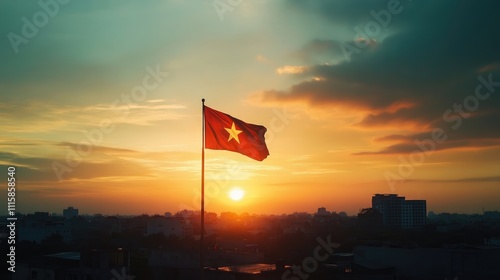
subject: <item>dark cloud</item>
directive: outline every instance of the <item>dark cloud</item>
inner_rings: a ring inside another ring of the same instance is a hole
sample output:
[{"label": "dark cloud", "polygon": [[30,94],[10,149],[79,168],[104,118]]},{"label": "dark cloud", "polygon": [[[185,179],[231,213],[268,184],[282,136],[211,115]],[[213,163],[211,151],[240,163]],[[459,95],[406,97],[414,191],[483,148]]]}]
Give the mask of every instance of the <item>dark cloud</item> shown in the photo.
[{"label": "dark cloud", "polygon": [[289,6],[305,11],[318,14],[337,24],[356,24],[365,21],[369,19],[369,10],[379,10],[387,7],[387,0],[352,0],[348,1],[338,0],[316,0],[312,1],[292,0],[287,0],[286,2]]},{"label": "dark cloud", "polygon": [[[414,88],[420,82],[426,86],[440,83],[450,78],[456,79],[458,75],[469,75],[478,69],[494,62],[500,61],[500,54],[497,50],[500,44],[500,30],[493,28],[500,24],[500,19],[496,16],[496,12],[500,6],[496,1],[484,1],[477,3],[449,0],[451,1],[419,1],[397,15],[393,15],[393,19],[386,28],[393,26],[398,32],[386,38],[376,50],[369,52],[362,48],[359,55],[353,54],[351,63],[344,63],[332,66],[319,66],[314,70],[315,74],[323,74],[330,77],[334,76],[338,78],[373,84],[379,84]],[[350,18],[351,11],[365,14],[370,17],[371,5],[356,4],[355,1],[321,1],[300,1],[302,6],[309,6],[318,7],[327,13],[331,10]],[[304,51],[308,52],[309,45],[323,45],[330,46],[334,51],[343,53],[338,44],[345,43],[353,43],[349,41],[341,42],[335,39],[330,40],[317,40],[307,44]],[[387,1],[371,1],[375,3],[387,3]],[[354,40],[356,33],[353,29],[352,34]],[[331,18],[338,18],[334,13]],[[333,5],[340,7],[328,8]],[[358,26],[363,29],[364,25]]]},{"label": "dark cloud", "polygon": [[[102,153],[107,154],[137,154],[140,153],[134,150],[112,147],[91,145],[84,145],[83,149],[87,148],[92,150],[92,152]],[[73,150],[77,150],[79,148],[79,144],[70,142],[60,142],[55,145],[60,146],[69,148]]]},{"label": "dark cloud", "polygon": [[[131,150],[115,148],[96,146],[92,146],[92,154],[87,157],[77,153],[77,145],[73,143],[55,143],[54,146],[64,146],[68,148],[63,156],[58,156],[54,155],[53,157],[41,156],[37,157],[33,156],[23,156],[17,153],[5,152],[0,152],[0,162],[9,163],[8,165],[4,164],[0,164],[1,168],[5,170],[10,166],[16,167],[16,174],[19,180],[23,182],[52,182],[56,183],[60,179],[56,173],[59,173],[62,180],[79,179],[90,179],[106,177],[144,177],[153,176],[153,171],[149,168],[132,160],[127,160],[114,156],[116,154],[137,154],[137,152]],[[95,156],[99,157],[100,161],[93,161]],[[71,164],[68,163],[68,157],[70,158]]]},{"label": "dark cloud", "polygon": [[[311,41],[306,43],[302,48],[295,52],[294,52],[292,56],[299,59],[301,62],[308,63],[316,63],[320,64],[333,59],[341,59],[344,57],[344,53],[342,51],[342,45],[347,43],[353,45],[356,43],[353,41],[345,42],[338,40],[315,39]],[[375,40],[366,41],[367,45],[367,49],[373,49],[376,44]]]},{"label": "dark cloud", "polygon": [[[379,151],[370,151],[359,154],[382,153],[406,153],[415,150],[414,140],[430,138],[433,128],[442,128],[448,137],[447,141],[438,146],[436,150],[463,147],[479,147],[498,146],[500,138],[500,114],[497,109],[500,105],[500,86],[487,98],[474,100],[476,87],[481,84],[478,76],[500,83],[500,28],[500,18],[496,13],[500,7],[500,1],[483,1],[448,1],[400,1],[405,10],[393,17],[387,28],[392,34],[384,38],[362,38],[377,41],[374,47],[361,48],[348,59],[332,65],[318,63],[313,53],[316,49],[321,54],[329,54],[334,57],[342,52],[341,46],[347,44],[354,46],[355,34],[354,30],[352,40],[343,42],[337,39],[312,41],[297,53],[309,58],[312,64],[303,75],[321,78],[299,83],[286,90],[269,90],[258,95],[260,103],[303,102],[311,107],[326,108],[341,106],[358,110],[365,115],[355,126],[364,128],[391,127],[396,128],[416,130],[414,134],[381,137],[378,141],[389,140],[397,142]],[[357,1],[302,1],[288,0],[289,5],[329,18],[332,22],[363,27],[370,18],[370,11],[383,9],[388,1],[369,1],[362,4]],[[446,120],[444,114],[449,110],[456,111],[455,104],[469,108],[476,107],[471,116],[466,118],[456,113],[448,114]],[[482,94],[486,94],[487,90],[483,88]],[[463,121],[454,120],[460,116]]]}]

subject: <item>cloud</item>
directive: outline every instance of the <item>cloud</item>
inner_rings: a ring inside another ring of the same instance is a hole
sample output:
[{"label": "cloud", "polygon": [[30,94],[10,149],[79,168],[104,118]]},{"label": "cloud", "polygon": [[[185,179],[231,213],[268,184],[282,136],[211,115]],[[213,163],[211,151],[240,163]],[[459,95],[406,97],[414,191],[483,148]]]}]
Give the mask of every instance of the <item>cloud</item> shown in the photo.
[{"label": "cloud", "polygon": [[287,66],[283,66],[276,69],[276,73],[281,75],[284,74],[299,74],[304,72],[305,71],[305,67],[303,66],[297,66],[285,65]]},{"label": "cloud", "polygon": [[317,169],[309,168],[311,169],[300,171],[291,172],[293,173],[291,174],[298,175],[323,175],[327,174],[342,173],[347,171],[340,170],[330,169],[332,168],[324,169]]},{"label": "cloud", "polygon": [[[433,129],[443,129],[448,138],[446,142],[437,146],[436,150],[460,148],[498,147],[500,138],[500,114],[497,109],[500,105],[500,87],[490,93],[486,100],[476,98],[476,88],[487,80],[492,80],[496,83],[500,82],[500,52],[500,31],[491,27],[500,25],[500,19],[493,11],[500,7],[500,3],[488,1],[481,4],[457,1],[421,1],[417,2],[401,2],[405,9],[399,14],[393,15],[390,24],[382,32],[381,38],[363,38],[363,40],[376,40],[376,45],[365,49],[361,48],[348,59],[338,59],[342,44],[355,46],[356,32],[352,31],[352,37],[318,38],[305,45],[297,54],[310,64],[301,73],[304,80],[286,89],[269,89],[252,96],[253,102],[263,106],[275,106],[279,104],[300,105],[314,115],[318,111],[330,111],[341,108],[358,114],[357,121],[351,124],[354,129],[386,129],[404,131],[409,134],[379,136],[377,143],[383,143],[389,141],[394,142],[378,151],[365,151],[357,154],[376,154],[407,153],[415,150],[415,140],[431,138]],[[357,5],[358,1],[302,1],[288,0],[288,4],[305,12],[319,14],[338,26],[362,27],[371,19],[371,10],[378,11],[384,8],[388,1],[370,1],[365,5]],[[466,117],[460,114],[460,109],[472,114]],[[482,94],[486,94],[487,90],[483,85]],[[317,61],[324,59],[323,64]]]},{"label": "cloud", "polygon": [[[17,170],[18,180],[25,182],[38,182],[42,184],[56,184],[61,183],[57,174],[66,182],[102,181],[151,180],[161,178],[173,178],[178,179],[187,178],[193,172],[199,172],[199,160],[196,165],[192,162],[200,156],[194,153],[177,151],[163,151],[153,152],[97,145],[81,147],[77,143],[67,142],[57,142],[41,140],[31,140],[15,138],[0,140],[0,150],[8,150],[12,152],[0,152],[0,165],[4,167],[15,166]],[[182,165],[188,167],[183,169]]]},{"label": "cloud", "polygon": [[[103,146],[99,146],[93,145],[86,148],[91,149],[92,152],[107,154],[107,155],[111,154],[116,155],[135,155],[139,152],[134,150],[121,148]],[[76,143],[68,142],[58,142],[53,145],[63,147],[77,151],[78,150],[80,145]]]},{"label": "cloud", "polygon": [[[0,164],[2,167],[15,166],[17,170],[16,173],[18,180],[22,182],[56,183],[60,181],[53,168],[53,164],[57,162],[64,166],[68,172],[64,172],[63,180],[85,180],[101,178],[116,178],[145,177],[152,176],[153,171],[145,166],[136,161],[126,160],[115,157],[108,154],[105,156],[97,152],[92,156],[86,158],[82,158],[81,161],[73,160],[74,165],[68,165],[65,157],[54,156],[52,157],[24,156],[16,153],[6,153],[4,152],[0,154]],[[96,158],[102,158],[97,161]]]},{"label": "cloud", "polygon": [[369,19],[370,15],[368,11],[375,10],[387,9],[387,0],[372,0],[368,1],[364,0],[352,0],[348,1],[328,0],[314,0],[310,1],[292,0],[287,0],[286,2],[288,6],[298,9],[298,10],[320,15],[337,24],[346,25],[358,24]]},{"label": "cloud", "polygon": [[6,103],[0,104],[0,128],[5,131],[14,132],[21,132],[36,133],[54,131],[68,130],[73,131],[91,125],[98,125],[104,121],[110,122],[112,124],[124,124],[144,126],[152,125],[160,121],[171,120],[176,120],[186,117],[181,113],[185,106],[178,104],[172,104],[164,100],[156,100],[153,102],[146,102],[139,104],[97,104],[89,106],[59,105],[42,102],[30,102],[22,104],[18,103]]},{"label": "cloud", "polygon": [[257,61],[263,63],[268,62],[268,60],[265,56],[258,54],[260,55],[256,55],[255,58]]},{"label": "cloud", "polygon": [[292,53],[292,57],[296,58],[305,63],[312,63],[320,65],[323,64],[336,64],[346,59],[344,49],[348,45],[366,44],[365,50],[366,52],[375,50],[378,44],[377,40],[368,38],[356,37],[356,38],[348,41],[344,41],[329,39],[314,39],[305,44],[302,48]]},{"label": "cloud", "polygon": [[415,181],[418,182],[427,182],[448,183],[491,183],[491,182],[495,183],[500,182],[500,176],[486,176],[484,177],[475,177],[465,178],[453,179],[433,180],[407,180],[413,182]]},{"label": "cloud", "polygon": [[389,142],[394,143],[389,145],[378,151],[368,151],[356,153],[356,155],[379,154],[393,154],[410,153],[415,151],[428,150],[437,151],[455,149],[479,149],[500,147],[500,117],[500,113],[481,114],[472,115],[468,118],[456,119],[452,122],[448,122],[442,119],[433,123],[429,129],[418,132],[405,135],[401,134],[394,134],[383,136],[373,140],[377,143],[385,143]]}]

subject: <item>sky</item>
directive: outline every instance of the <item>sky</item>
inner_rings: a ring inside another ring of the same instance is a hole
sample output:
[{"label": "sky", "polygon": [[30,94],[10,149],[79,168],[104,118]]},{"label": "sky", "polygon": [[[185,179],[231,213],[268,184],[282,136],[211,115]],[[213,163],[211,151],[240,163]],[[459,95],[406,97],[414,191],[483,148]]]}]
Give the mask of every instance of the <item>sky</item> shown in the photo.
[{"label": "sky", "polygon": [[[0,167],[3,199],[7,200],[7,168],[16,167],[16,210],[23,213],[38,211],[60,213],[69,206],[78,208],[81,214],[151,214],[200,209],[202,117],[201,98],[207,99],[205,105],[251,123],[267,127],[266,141],[270,154],[262,163],[230,151],[206,150],[206,211],[271,214],[316,211],[318,207],[353,215],[370,206],[372,194],[396,193],[409,199],[426,199],[428,211],[441,212],[478,213],[500,209],[500,22],[498,1],[365,0],[192,0],[133,1],[129,0],[0,1]],[[234,188],[240,188],[240,200],[231,199],[228,194]]]}]

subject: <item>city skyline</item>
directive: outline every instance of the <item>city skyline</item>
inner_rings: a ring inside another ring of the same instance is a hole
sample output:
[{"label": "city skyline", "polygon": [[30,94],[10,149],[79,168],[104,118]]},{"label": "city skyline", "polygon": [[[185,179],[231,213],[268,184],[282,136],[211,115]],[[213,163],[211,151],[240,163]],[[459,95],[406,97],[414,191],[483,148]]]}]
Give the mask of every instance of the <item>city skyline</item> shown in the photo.
[{"label": "city skyline", "polygon": [[[374,197],[396,197],[404,202],[407,197],[402,197],[397,194],[392,194],[386,193],[384,194],[373,194],[372,198],[371,205],[368,204],[361,208],[356,212],[351,213],[341,210],[333,210],[323,206],[319,206],[313,209],[308,209],[304,211],[300,211],[277,213],[241,212],[226,211],[218,212],[205,210],[205,214],[214,214],[218,216],[225,214],[233,214],[247,216],[247,215],[256,216],[276,216],[302,214],[313,215],[338,215],[354,217],[368,209],[381,210],[374,206]],[[81,213],[79,208],[74,205],[67,205],[66,208],[51,212],[43,209],[37,209],[31,212],[21,212],[14,210],[17,214],[26,215],[37,213],[46,213],[52,216],[62,216],[68,218],[79,216],[94,216],[98,215],[107,216],[116,216],[131,217],[144,215],[151,216],[164,216],[168,217],[175,216],[183,216],[186,212],[190,215],[199,215],[200,211],[199,209],[184,209],[174,212],[169,211],[149,213],[148,212],[131,214],[129,213],[111,213],[89,212]],[[468,213],[456,212],[452,213],[448,212],[436,212],[429,208],[428,210],[423,212],[423,216],[432,215],[447,214],[470,215],[478,215],[486,213],[496,213],[500,211],[496,210],[489,210],[483,208],[481,212],[473,213]],[[414,202],[422,202],[426,205],[426,199],[415,200],[411,199],[405,201]],[[238,194],[238,198],[231,197],[231,192],[228,195],[230,199],[239,200],[245,195]]]},{"label": "city skyline", "polygon": [[131,1],[53,1],[23,3],[0,2],[1,19],[0,72],[0,164],[5,183],[9,166],[16,166],[16,210],[25,213],[40,211],[56,212],[71,205],[86,213],[137,215],[200,209],[202,97],[209,107],[250,123],[265,126],[268,155],[261,163],[232,152],[206,150],[206,211],[265,214],[308,212],[321,207],[354,215],[370,205],[370,197],[377,193],[394,193],[415,200],[426,199],[428,212],[476,213],[499,210],[500,184],[500,34],[497,2],[419,1],[378,0],[367,3],[360,1],[182,1],[178,0],[138,3]]}]

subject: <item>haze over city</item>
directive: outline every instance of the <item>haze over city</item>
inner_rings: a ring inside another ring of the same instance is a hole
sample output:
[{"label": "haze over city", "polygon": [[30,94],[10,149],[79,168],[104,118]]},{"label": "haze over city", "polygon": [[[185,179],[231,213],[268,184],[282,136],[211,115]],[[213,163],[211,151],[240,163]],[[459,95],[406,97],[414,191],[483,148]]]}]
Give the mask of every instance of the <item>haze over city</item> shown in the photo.
[{"label": "haze over city", "polygon": [[233,6],[218,6],[211,1],[68,1],[49,13],[37,2],[1,1],[0,6],[0,62],[0,168],[5,174],[9,166],[16,166],[16,212],[29,213],[37,211],[58,212],[69,206],[76,206],[82,214],[151,214],[200,209],[202,97],[206,105],[250,123],[267,127],[266,142],[270,155],[261,162],[228,151],[206,150],[206,210],[210,212],[273,214],[316,211],[318,207],[353,215],[370,206],[372,194],[393,193],[413,199],[425,199],[428,211],[470,213],[499,210],[500,184],[500,22],[497,1],[306,1],[287,0],[239,2]]}]

